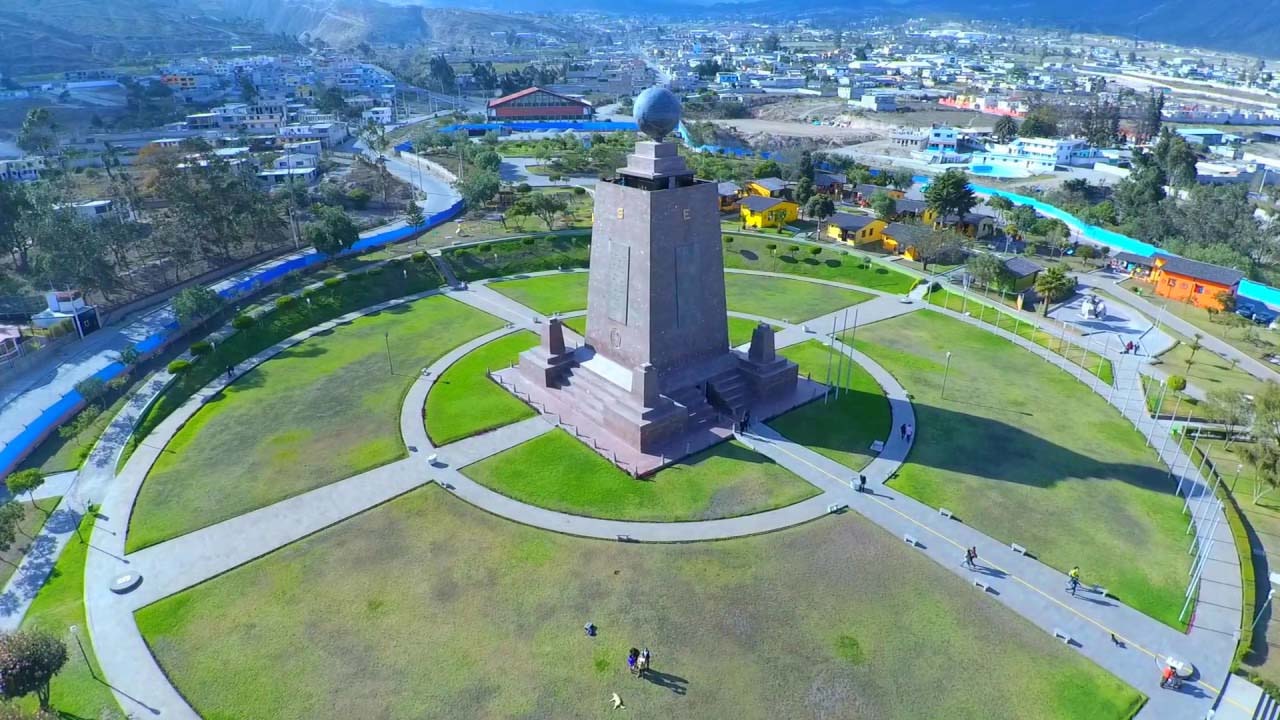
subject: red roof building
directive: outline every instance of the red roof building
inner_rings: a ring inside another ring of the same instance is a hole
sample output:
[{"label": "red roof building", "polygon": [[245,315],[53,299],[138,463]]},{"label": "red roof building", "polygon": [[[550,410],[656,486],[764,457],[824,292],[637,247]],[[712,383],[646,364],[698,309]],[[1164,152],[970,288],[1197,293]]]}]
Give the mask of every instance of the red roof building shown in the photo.
[{"label": "red roof building", "polygon": [[532,87],[489,101],[486,111],[486,116],[489,121],[503,121],[514,120],[523,121],[546,120],[591,120],[594,109],[589,103],[537,87]]}]

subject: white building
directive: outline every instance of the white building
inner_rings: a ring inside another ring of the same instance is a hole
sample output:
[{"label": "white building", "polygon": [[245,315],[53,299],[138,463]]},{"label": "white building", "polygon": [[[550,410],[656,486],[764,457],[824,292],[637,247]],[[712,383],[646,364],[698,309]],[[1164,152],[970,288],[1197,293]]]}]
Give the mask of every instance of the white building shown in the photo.
[{"label": "white building", "polygon": [[300,142],[288,142],[284,143],[283,148],[286,153],[298,153],[312,155],[318,157],[323,154],[323,145],[318,141],[302,141]]},{"label": "white building", "polygon": [[102,221],[107,219],[124,220],[132,219],[132,215],[125,204],[111,199],[96,200],[76,202],[69,205],[57,205],[57,209],[70,209],[83,218],[92,222]]},{"label": "white building", "polygon": [[366,123],[372,121],[380,125],[388,125],[394,123],[394,109],[390,107],[374,107],[362,112],[362,118]]},{"label": "white building", "polygon": [[16,159],[0,160],[0,181],[9,182],[33,182],[40,179],[40,174],[46,167],[44,157],[26,157]]},{"label": "white building", "polygon": [[318,123],[307,125],[290,125],[279,128],[278,133],[280,138],[286,142],[317,141],[321,143],[323,147],[329,148],[344,141],[348,136],[346,125],[341,123]]},{"label": "white building", "polygon": [[318,168],[318,158],[314,155],[302,153],[289,153],[276,158],[273,163],[273,169],[279,170],[284,169]]},{"label": "white building", "polygon": [[860,99],[856,102],[851,101],[850,104],[855,106],[860,109],[875,112],[897,112],[896,96],[886,93],[868,93],[862,95]]},{"label": "white building", "polygon": [[1034,162],[1041,166],[1072,165],[1091,165],[1100,157],[1100,153],[1089,146],[1085,139],[1017,138],[1005,146],[996,146],[997,153]]}]

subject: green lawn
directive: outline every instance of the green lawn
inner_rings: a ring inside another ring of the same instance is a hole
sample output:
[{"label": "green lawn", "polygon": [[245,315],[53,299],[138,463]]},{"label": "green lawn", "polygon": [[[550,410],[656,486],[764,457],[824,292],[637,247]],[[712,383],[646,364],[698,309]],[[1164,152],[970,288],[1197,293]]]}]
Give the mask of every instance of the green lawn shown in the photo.
[{"label": "green lawn", "polygon": [[1192,353],[1190,346],[1184,342],[1180,342],[1167,352],[1159,356],[1158,367],[1171,374],[1184,376],[1189,384],[1198,388],[1206,393],[1216,390],[1225,390],[1254,395],[1260,389],[1262,382],[1240,369],[1229,360],[1224,359],[1203,346]]},{"label": "green lawn", "polygon": [[[460,343],[501,326],[501,320],[442,296],[434,296],[368,316],[290,348],[245,375],[198,411],[170,442],[153,467],[139,494],[130,525],[127,547],[130,552],[239,515],[403,457],[405,453],[399,427],[400,406],[405,392],[426,366]],[[388,370],[388,341],[395,375]]]},{"label": "green lawn", "polygon": [[[1065,570],[1079,564],[1086,582],[1104,585],[1123,602],[1175,627],[1186,583],[1185,519],[1164,468],[1133,427],[1102,399],[1059,369],[994,335],[938,313],[923,311],[858,328],[857,347],[890,371],[913,395],[917,420],[917,439],[907,463],[892,481],[894,487],[934,507],[947,507],[967,523],[1000,540],[1024,545],[1050,566]],[[939,397],[947,351],[953,352],[944,399]]]},{"label": "green lawn", "polygon": [[839,355],[818,341],[811,340],[782,350],[781,354],[798,363],[801,375],[807,373],[816,381],[823,382],[828,379],[828,368],[832,374],[831,385],[844,388],[838,399],[830,395],[826,401],[816,401],[791,411],[769,422],[772,427],[790,440],[808,446],[827,457],[858,471],[876,457],[869,447],[874,440],[887,440],[891,431],[891,417],[889,404],[880,387],[866,370],[846,359],[844,365],[843,380],[835,377]]},{"label": "green lawn", "polygon": [[61,500],[60,496],[38,500],[35,504],[28,501],[19,503],[23,510],[23,515],[16,528],[16,538],[7,550],[0,552],[0,588],[6,584],[29,549],[31,542],[38,534],[48,517],[47,513],[51,513]]},{"label": "green lawn", "polygon": [[[825,518],[789,530],[714,543],[644,544],[584,540],[515,524],[473,508],[435,487],[425,487],[142,610],[136,620],[162,667],[201,716],[210,720],[348,718],[590,718],[594,717],[792,719],[864,717],[881,719],[980,718],[987,720],[1125,720],[1143,700],[1139,693],[853,513]],[[630,678],[624,664],[629,646],[651,648],[655,672],[649,682]],[[620,693],[628,712],[608,710],[612,692]],[[586,638],[580,628],[589,621],[601,628],[598,637]]]},{"label": "green lawn", "polygon": [[[847,254],[834,247],[824,245],[819,255],[813,256],[809,245],[794,242],[785,237],[765,238],[735,233],[731,235],[733,242],[724,244],[726,268],[758,270],[793,274],[857,285],[889,293],[906,293],[916,281],[911,276],[861,257]],[[772,250],[768,248],[770,244],[778,246]],[[798,247],[799,251],[791,251],[790,247]]]},{"label": "green lawn", "polygon": [[439,446],[531,417],[535,414],[529,406],[487,377],[487,371],[503,368],[517,361],[519,353],[536,346],[540,338],[531,332],[521,331],[490,342],[474,350],[452,365],[436,380],[426,400],[425,413],[426,427],[432,444]]},{"label": "green lawn", "polygon": [[789,505],[819,493],[813,486],[764,457],[734,442],[720,444],[643,479],[634,479],[563,430],[558,429],[462,469],[463,473],[477,482],[503,494],[534,505],[584,516],[643,521],[687,521],[739,516]]},{"label": "green lawn", "polygon": [[459,279],[466,281],[532,272],[585,267],[589,264],[591,235],[587,233],[534,236],[443,250],[443,259],[450,264]]},{"label": "green lawn", "polygon": [[[756,321],[743,318],[728,317],[728,327],[729,343],[732,348],[749,343],[753,332],[758,323]],[[578,334],[585,336],[587,317],[583,315],[564,320],[564,325]]]},{"label": "green lawn", "polygon": [[[86,622],[84,602],[84,567],[89,546],[78,538],[90,538],[94,517],[87,516],[80,522],[79,537],[71,538],[56,563],[49,579],[36,596],[23,620],[22,629],[48,632],[64,639],[67,644],[67,663],[51,683],[51,704],[65,719],[115,717],[106,713],[119,713],[119,708],[109,687],[101,679],[103,674],[98,664]],[[20,703],[33,710],[37,704],[33,695]],[[78,627],[79,643],[69,630],[73,626]]]},{"label": "green lawn", "polygon": [[[733,273],[727,273],[725,277],[728,310],[794,322],[800,322],[868,300],[873,296],[858,291],[804,281]],[[566,273],[490,283],[491,288],[543,314],[581,310],[586,308],[588,273]]]},{"label": "green lawn", "polygon": [[725,277],[728,310],[772,318],[794,323],[802,322],[871,299],[871,295],[856,291],[817,283],[734,273],[727,273]]},{"label": "green lawn", "polygon": [[1030,318],[1019,317],[1018,311],[1006,312],[989,305],[944,290],[932,292],[926,297],[930,304],[958,312],[967,312],[972,317],[992,326],[1015,334],[1059,355],[1099,378],[1102,382],[1109,385],[1114,383],[1114,371],[1111,361],[1101,354],[1074,345],[1058,335],[1039,329]]},{"label": "green lawn", "polygon": [[570,273],[554,274],[516,280],[503,281],[490,283],[489,287],[534,310],[545,315],[561,312],[568,312],[586,309],[588,277],[588,273],[576,272]]}]

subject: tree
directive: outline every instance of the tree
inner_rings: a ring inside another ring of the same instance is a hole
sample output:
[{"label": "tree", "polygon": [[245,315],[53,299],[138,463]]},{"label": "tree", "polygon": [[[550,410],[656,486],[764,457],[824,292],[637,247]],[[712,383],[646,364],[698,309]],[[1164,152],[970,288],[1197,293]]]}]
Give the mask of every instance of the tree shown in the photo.
[{"label": "tree", "polygon": [[20,148],[30,153],[41,155],[48,155],[58,146],[57,131],[57,126],[49,109],[44,107],[39,107],[29,110],[18,133],[17,143]]},{"label": "tree", "polygon": [[487,171],[496,172],[501,164],[501,158],[498,153],[490,150],[486,150],[477,154],[472,162],[479,168]]},{"label": "tree", "polygon": [[0,182],[0,249],[10,253],[15,269],[20,273],[25,273],[29,268],[29,242],[22,230],[27,215],[33,211],[32,201],[23,184],[11,182]]},{"label": "tree", "polygon": [[1196,164],[1198,159],[1194,150],[1183,137],[1165,128],[1161,133],[1158,141],[1153,151],[1156,161],[1164,172],[1170,184],[1180,187],[1196,186],[1197,174]]},{"label": "tree", "polygon": [[994,126],[992,135],[999,143],[1007,143],[1018,135],[1019,127],[1017,122],[1013,117],[1006,115],[1002,115],[996,122]]},{"label": "tree", "polygon": [[248,74],[239,74],[238,81],[242,100],[247,103],[252,103],[256,101],[259,96],[259,91]]},{"label": "tree", "polygon": [[781,168],[777,162],[772,160],[765,160],[754,167],[753,174],[755,178],[777,178],[781,176],[782,172]]},{"label": "tree", "polygon": [[966,260],[966,271],[972,276],[975,283],[985,288],[991,288],[1003,291],[1011,284],[1011,275],[1001,260],[993,254],[980,252],[972,255]]},{"label": "tree", "polygon": [[1139,135],[1145,139],[1155,138],[1161,131],[1163,119],[1162,115],[1165,98],[1163,92],[1156,88],[1152,88],[1149,95],[1139,123]]},{"label": "tree", "polygon": [[954,232],[943,230],[936,230],[929,233],[912,245],[914,259],[922,264],[922,269],[927,273],[929,264],[960,255],[963,251],[963,238]]},{"label": "tree", "polygon": [[902,169],[897,169],[889,173],[888,178],[889,185],[899,190],[905,190],[911,187],[914,182],[914,176],[910,170]]},{"label": "tree", "polygon": [[442,53],[431,58],[428,64],[427,83],[432,89],[451,94],[457,90],[457,80],[455,72],[447,59]]},{"label": "tree", "polygon": [[420,227],[425,221],[421,208],[416,201],[411,200],[406,207],[403,217],[407,225],[414,228]]},{"label": "tree", "polygon": [[796,203],[803,205],[807,204],[810,199],[814,198],[815,194],[814,184],[810,177],[801,177],[793,191],[793,197]]},{"label": "tree", "polygon": [[316,220],[308,224],[304,229],[304,237],[308,243],[326,255],[333,256],[352,247],[359,238],[358,229],[347,213],[340,208],[323,206],[316,210]]},{"label": "tree", "polygon": [[1226,447],[1229,448],[1233,440],[1237,428],[1247,422],[1251,411],[1251,407],[1247,397],[1243,393],[1223,388],[1216,388],[1209,391],[1206,398],[1206,411],[1210,417],[1227,426],[1228,432]]},{"label": "tree", "polygon": [[1039,105],[1028,111],[1019,129],[1020,137],[1054,137],[1058,135],[1057,112],[1049,105]]},{"label": "tree", "polygon": [[897,202],[895,198],[887,192],[881,191],[877,191],[872,196],[869,202],[871,208],[879,219],[887,221],[897,215]]},{"label": "tree", "polygon": [[970,211],[977,203],[977,199],[969,185],[966,174],[961,170],[953,168],[934,178],[924,193],[927,205],[936,213],[939,221],[951,215],[962,216]]},{"label": "tree", "polygon": [[1194,356],[1202,346],[1201,342],[1202,336],[1198,333],[1194,333],[1191,342],[1188,344],[1189,352],[1186,362],[1186,366],[1187,374],[1189,374],[1194,360]]},{"label": "tree", "polygon": [[[1280,385],[1268,381],[1255,393],[1252,408],[1251,434],[1254,442],[1242,444],[1238,449],[1240,453],[1254,469],[1256,487],[1253,500],[1255,505],[1263,494],[1280,486]],[[1268,488],[1265,492],[1261,490],[1262,485]]]},{"label": "tree", "polygon": [[824,195],[812,195],[804,205],[804,212],[809,217],[818,220],[822,220],[834,214],[835,210],[835,205],[832,199]]},{"label": "tree", "polygon": [[209,287],[197,285],[185,289],[179,292],[173,297],[172,302],[175,315],[180,324],[184,326],[189,326],[211,315],[223,306],[224,299]]},{"label": "tree", "polygon": [[1067,274],[1065,266],[1055,264],[1039,274],[1035,281],[1035,290],[1045,301],[1042,305],[1042,314],[1047,315],[1049,303],[1063,300],[1074,292],[1076,282],[1074,278]]},{"label": "tree", "polygon": [[[0,504],[0,553],[9,551],[17,540],[20,524],[25,514],[23,508],[16,502],[11,500]],[[8,564],[16,568],[18,564],[7,560]]]},{"label": "tree", "polygon": [[10,474],[5,480],[5,487],[9,489],[10,495],[17,496],[27,493],[31,500],[32,505],[36,505],[36,490],[45,485],[45,474],[38,468],[30,468]]},{"label": "tree", "polygon": [[474,210],[482,208],[500,190],[500,179],[496,172],[481,170],[472,173],[457,184],[457,189],[462,196],[467,207]]},{"label": "tree", "polygon": [[778,51],[780,46],[780,40],[777,34],[771,32],[764,37],[761,43],[762,52],[771,53]]},{"label": "tree", "polygon": [[35,693],[42,710],[49,710],[49,688],[51,680],[63,667],[68,659],[66,646],[61,639],[43,631],[21,631],[0,636],[0,693],[11,700]]},{"label": "tree", "polygon": [[557,195],[546,193],[531,193],[516,201],[508,211],[508,214],[520,217],[535,216],[542,220],[549,231],[552,227],[555,219],[569,209],[569,203]]}]

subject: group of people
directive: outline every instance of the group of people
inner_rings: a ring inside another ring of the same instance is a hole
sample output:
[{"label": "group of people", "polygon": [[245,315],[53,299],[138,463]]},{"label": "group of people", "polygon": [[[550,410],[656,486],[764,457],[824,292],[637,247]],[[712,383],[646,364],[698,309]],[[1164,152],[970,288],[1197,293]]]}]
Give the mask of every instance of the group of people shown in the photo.
[{"label": "group of people", "polygon": [[648,648],[641,650],[631,647],[627,659],[628,668],[632,675],[638,678],[643,676],[645,672],[650,669],[651,657],[650,652]]},{"label": "group of people", "polygon": [[905,441],[910,442],[914,429],[912,425],[904,423],[900,427],[900,438]]},{"label": "group of people", "polygon": [[972,569],[976,569],[977,567],[978,553],[975,546],[965,549],[965,554],[964,565]]},{"label": "group of people", "polygon": [[1121,352],[1121,354],[1133,354],[1141,349],[1134,341],[1130,340],[1131,341],[1127,341],[1124,347]]}]

